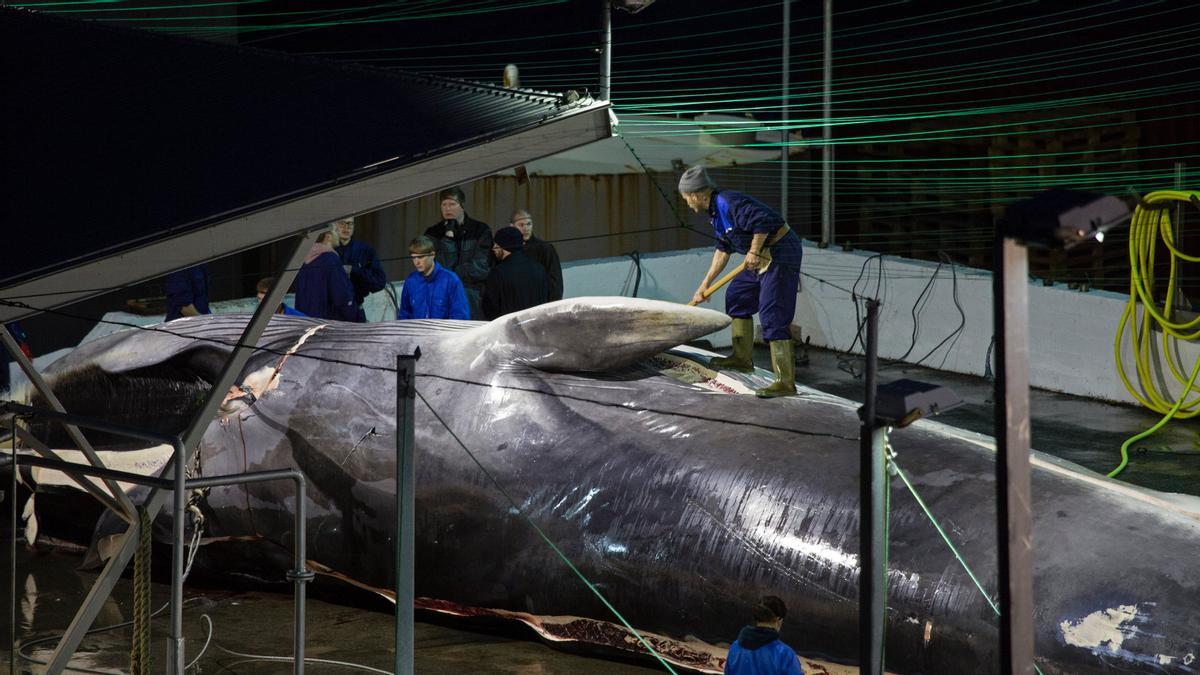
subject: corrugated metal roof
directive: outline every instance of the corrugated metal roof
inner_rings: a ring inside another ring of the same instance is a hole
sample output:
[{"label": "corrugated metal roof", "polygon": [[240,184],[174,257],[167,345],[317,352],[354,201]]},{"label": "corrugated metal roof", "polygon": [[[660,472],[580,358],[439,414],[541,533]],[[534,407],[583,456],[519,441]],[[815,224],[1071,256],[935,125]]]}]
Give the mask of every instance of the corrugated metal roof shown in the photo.
[{"label": "corrugated metal roof", "polygon": [[[88,296],[74,291],[133,282],[304,231],[339,216],[370,210],[610,136],[606,103],[568,102],[562,97],[255,50],[0,8],[0,48],[4,61],[5,118],[3,144],[8,177],[4,191],[5,246],[0,271],[0,295],[9,299],[61,293],[37,306],[47,308]],[[0,320],[30,313],[0,306]],[[87,265],[105,274],[66,274]]]}]

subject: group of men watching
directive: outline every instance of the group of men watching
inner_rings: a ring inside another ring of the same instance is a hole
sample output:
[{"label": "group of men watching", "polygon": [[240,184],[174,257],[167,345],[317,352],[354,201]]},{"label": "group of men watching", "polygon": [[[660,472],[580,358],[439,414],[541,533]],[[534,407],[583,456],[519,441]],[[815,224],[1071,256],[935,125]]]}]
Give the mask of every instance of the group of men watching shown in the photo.
[{"label": "group of men watching", "polygon": [[465,210],[466,197],[461,188],[453,187],[442,191],[439,195],[442,220],[411,241],[408,249],[416,270],[405,279],[398,314],[399,319],[434,318],[488,320],[562,298],[563,288],[561,265],[554,247],[532,235],[532,216],[520,208],[510,216],[510,225],[493,232],[488,225],[471,217]]},{"label": "group of men watching", "polygon": [[[456,319],[489,320],[563,297],[562,268],[554,247],[532,235],[532,217],[523,208],[512,212],[509,225],[496,231],[467,213],[465,192],[453,186],[438,193],[442,220],[411,241],[408,249],[415,269],[406,279],[397,311],[397,319]],[[702,165],[685,170],[677,187],[688,207],[709,217],[716,240],[712,261],[692,299],[692,305],[707,301],[720,284],[717,279],[735,252],[746,256],[726,294],[726,312],[732,319],[732,355],[711,359],[711,366],[746,371],[753,370],[753,315],[758,314],[770,349],[775,381],[755,392],[760,398],[795,395],[795,357],[789,327],[794,314],[803,250],[800,240],[780,215],[751,196],[718,187]],[[342,219],[317,239],[295,281],[297,311],[313,317],[365,322],[362,299],[386,286],[386,277],[371,245],[353,239],[354,219]],[[168,278],[168,320],[207,311],[207,269],[202,266],[175,273]],[[202,294],[192,292],[197,287],[205,288]]]},{"label": "group of men watching", "polygon": [[[397,319],[427,318],[489,320],[533,306],[563,298],[562,266],[554,246],[532,235],[533,217],[523,208],[513,212],[509,225],[492,233],[490,226],[469,216],[464,207],[467,198],[460,187],[444,189],[439,195],[442,220],[411,241],[408,249],[415,269],[405,280],[397,309]],[[279,313],[355,322],[366,322],[363,302],[367,295],[385,289],[388,280],[373,246],[354,237],[355,222],[352,217],[336,220],[327,231],[321,232],[294,280],[295,308],[281,304]],[[167,276],[167,320],[208,313],[209,273],[206,263]],[[258,294],[261,301],[270,286],[270,278],[259,281]]]}]

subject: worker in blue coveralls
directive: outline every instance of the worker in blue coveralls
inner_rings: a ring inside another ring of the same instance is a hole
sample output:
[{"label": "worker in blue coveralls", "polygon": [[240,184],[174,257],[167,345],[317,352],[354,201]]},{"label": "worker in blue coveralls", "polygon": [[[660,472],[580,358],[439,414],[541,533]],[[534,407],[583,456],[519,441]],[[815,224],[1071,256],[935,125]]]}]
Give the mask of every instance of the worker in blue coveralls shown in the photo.
[{"label": "worker in blue coveralls", "polygon": [[431,238],[421,235],[410,241],[409,250],[415,271],[409,274],[404,283],[397,319],[446,319],[469,320],[470,308],[463,284],[459,277],[436,262],[435,257],[435,244]]},{"label": "worker in blue coveralls", "polygon": [[199,265],[169,274],[165,279],[166,311],[165,321],[204,314],[210,314],[209,301],[210,277],[209,267],[207,262]]},{"label": "worker in blue coveralls", "polygon": [[736,191],[719,189],[702,166],[693,166],[683,173],[678,188],[689,207],[696,213],[707,212],[718,241],[710,267],[693,298],[694,303],[706,302],[710,286],[722,272],[733,252],[745,255],[745,269],[730,281],[726,294],[726,313],[732,318],[733,352],[730,357],[715,358],[710,363],[714,366],[746,371],[753,370],[753,314],[759,314],[765,340],[769,343],[775,382],[755,392],[758,397],[765,398],[795,395],[795,368],[794,347],[789,329],[795,310],[802,256],[802,243],[781,216],[754,198]]},{"label": "worker in blue coveralls", "polygon": [[803,669],[795,652],[779,639],[779,631],[787,612],[785,603],[777,596],[764,596],[753,610],[754,626],[744,626],[737,639],[730,647],[724,671],[725,675],[803,675]]},{"label": "worker in blue coveralls", "polygon": [[355,305],[357,309],[358,322],[367,322],[363,306],[364,298],[371,293],[383,290],[387,282],[386,275],[374,248],[366,242],[354,239],[355,219],[347,216],[334,222],[338,238],[335,250],[353,286]]}]

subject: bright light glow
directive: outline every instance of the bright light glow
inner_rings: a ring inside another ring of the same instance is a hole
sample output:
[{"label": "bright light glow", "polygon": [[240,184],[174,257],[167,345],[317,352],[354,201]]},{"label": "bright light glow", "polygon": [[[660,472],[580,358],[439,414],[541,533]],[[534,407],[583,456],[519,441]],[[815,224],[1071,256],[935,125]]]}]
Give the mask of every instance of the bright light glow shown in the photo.
[{"label": "bright light glow", "polygon": [[790,549],[810,557],[821,559],[831,564],[847,567],[858,567],[858,555],[848,554],[838,549],[820,542],[808,542],[794,535],[780,534],[770,527],[760,526],[754,530],[755,539],[766,544],[772,544]]}]

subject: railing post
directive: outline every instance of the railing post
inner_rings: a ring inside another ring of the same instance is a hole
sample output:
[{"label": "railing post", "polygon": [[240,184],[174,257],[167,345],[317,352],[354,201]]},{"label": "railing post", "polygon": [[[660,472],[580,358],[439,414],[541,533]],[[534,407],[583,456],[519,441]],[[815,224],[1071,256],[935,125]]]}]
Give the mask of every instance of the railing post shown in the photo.
[{"label": "railing post", "polygon": [[415,365],[421,354],[418,348],[414,355],[397,355],[397,393],[396,426],[397,448],[395,475],[396,522],[395,539],[396,544],[395,565],[396,581],[395,662],[394,674],[399,675],[411,675],[414,671],[413,652],[414,560],[415,499],[414,460]]}]

